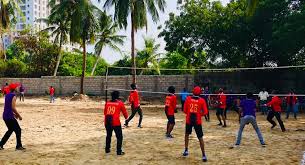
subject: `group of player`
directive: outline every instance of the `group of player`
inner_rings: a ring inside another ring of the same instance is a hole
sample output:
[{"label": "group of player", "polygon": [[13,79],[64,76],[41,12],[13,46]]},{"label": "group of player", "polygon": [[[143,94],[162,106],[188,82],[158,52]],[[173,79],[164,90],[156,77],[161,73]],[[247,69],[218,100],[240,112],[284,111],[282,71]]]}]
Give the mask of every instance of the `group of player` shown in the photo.
[{"label": "group of player", "polygon": [[[122,148],[123,137],[120,119],[121,111],[125,118],[125,127],[128,127],[130,122],[137,113],[138,113],[140,117],[139,119],[138,128],[142,128],[143,113],[140,104],[140,99],[136,84],[131,84],[131,91],[128,99],[131,106],[132,113],[128,118],[128,113],[123,102],[120,99],[120,93],[114,90],[111,94],[111,100],[106,102],[104,110],[104,122],[107,133],[106,138],[106,143],[105,152],[110,154],[112,132],[115,132],[117,139],[117,155],[124,155]],[[183,104],[183,111],[186,115],[185,124],[185,148],[182,156],[189,156],[188,145],[189,147],[189,137],[194,127],[194,129],[199,140],[202,153],[202,160],[207,162],[207,157],[205,153],[204,146],[202,124],[202,117],[205,116],[209,119],[209,107],[206,100],[202,95],[202,89],[197,85],[193,90],[191,95],[187,96]],[[24,150],[21,141],[21,129],[16,119],[23,120],[16,108],[16,102],[17,98],[16,94],[19,84],[9,84],[5,98],[5,102],[3,115],[3,119],[8,129],[8,130],[0,141],[0,151],[14,131],[16,135],[17,141],[16,150]],[[257,134],[261,144],[263,147],[266,145],[256,121],[256,102],[252,93],[247,93],[246,98],[241,101],[239,105],[240,125],[236,141],[235,146],[239,146],[241,141],[242,132],[246,124],[252,124]],[[165,134],[166,138],[173,138],[171,133],[175,125],[175,114],[177,111],[177,98],[175,94],[176,91],[174,86],[170,86],[168,89],[168,93],[165,98],[165,114],[168,120]],[[267,120],[272,124],[273,129],[277,124],[272,120],[275,116],[283,132],[286,130],[280,115],[282,100],[273,92],[274,95],[269,103],[264,104],[264,106],[269,106],[271,109],[268,114]],[[226,99],[228,98],[221,88],[217,96],[216,107],[217,109],[216,114],[219,122],[218,126],[226,127],[227,125],[225,112],[227,107]],[[54,95],[55,90],[52,86],[49,91]]]},{"label": "group of player", "polygon": [[[140,104],[139,96],[136,84],[131,84],[132,89],[129,96],[129,102],[131,106],[132,114],[128,119],[128,113],[123,103],[119,98],[119,92],[114,90],[111,94],[111,100],[106,102],[104,110],[104,114],[105,118],[104,123],[107,131],[105,152],[109,154],[112,132],[114,131],[117,138],[117,155],[123,155],[122,146],[123,135],[122,134],[122,129],[120,121],[120,112],[122,112],[126,120],[124,125],[127,127],[131,119],[138,113],[140,116],[138,127],[142,128],[141,124],[143,117],[143,113]],[[202,90],[198,85],[193,90],[191,95],[187,96],[183,102],[183,106],[182,109],[186,116],[185,123],[185,148],[182,156],[189,156],[188,145],[189,147],[189,136],[194,128],[199,141],[202,154],[202,161],[207,162],[207,157],[205,153],[202,126],[202,117],[205,116],[207,121],[209,118],[209,113],[207,100],[203,97]],[[256,121],[256,100],[252,93],[247,93],[246,97],[238,104],[238,111],[240,122],[240,127],[237,135],[236,142],[231,148],[239,146],[241,142],[242,133],[245,125],[250,124],[252,125],[256,132],[262,147],[265,147],[266,144]],[[175,125],[175,114],[177,111],[177,98],[175,94],[175,87],[171,85],[168,89],[168,93],[165,98],[165,114],[168,120],[165,134],[166,138],[174,138],[171,133]],[[277,125],[273,120],[274,115],[275,116],[283,132],[286,130],[280,116],[282,102],[278,96],[273,96],[271,101],[263,105],[266,106],[271,107],[267,119],[272,124],[272,129]],[[216,115],[219,122],[218,126],[227,127],[226,116],[226,110],[227,106],[226,102],[227,96],[221,88],[217,96],[216,106]],[[273,94],[276,94],[274,90]]]}]

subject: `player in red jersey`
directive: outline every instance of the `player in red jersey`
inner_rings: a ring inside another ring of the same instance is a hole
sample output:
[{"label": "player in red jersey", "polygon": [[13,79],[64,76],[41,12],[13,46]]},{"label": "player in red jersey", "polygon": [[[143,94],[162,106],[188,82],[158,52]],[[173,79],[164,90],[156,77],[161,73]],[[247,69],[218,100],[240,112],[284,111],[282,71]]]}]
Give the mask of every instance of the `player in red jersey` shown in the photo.
[{"label": "player in red jersey", "polygon": [[171,86],[168,89],[169,94],[166,96],[165,105],[165,113],[167,117],[168,120],[167,125],[166,137],[169,138],[173,138],[173,135],[172,137],[171,133],[174,127],[175,123],[175,117],[174,115],[177,110],[176,108],[177,104],[175,92],[175,87]]},{"label": "player in red jersey", "polygon": [[138,127],[141,128],[142,128],[141,123],[142,123],[143,115],[142,110],[140,106],[140,102],[139,95],[138,93],[136,84],[131,84],[132,91],[130,93],[129,98],[129,102],[131,105],[132,115],[131,113],[130,117],[126,120],[124,125],[127,127],[128,127],[128,122],[129,124],[130,120],[132,120],[136,113],[138,113],[140,117],[139,120]]},{"label": "player in red jersey", "polygon": [[196,133],[199,140],[202,153],[202,159],[205,163],[207,160],[207,158],[205,154],[203,137],[202,124],[202,116],[204,116],[208,114],[207,104],[206,104],[205,100],[199,97],[201,93],[201,88],[197,86],[193,90],[193,96],[189,96],[186,100],[184,108],[184,112],[186,115],[186,121],[185,140],[185,150],[183,154],[183,156],[188,156],[189,154],[188,150],[189,140],[189,136],[192,132],[192,128],[194,127]]},{"label": "player in red jersey", "polygon": [[[225,94],[224,93],[222,88],[219,89],[218,100],[218,105],[216,113],[217,117],[219,121],[219,122],[218,126],[219,124],[221,127],[222,123],[221,119],[222,117],[223,123],[223,127],[224,127],[228,126],[226,124],[226,119],[224,115],[226,108],[226,99],[227,99]],[[220,117],[221,115],[221,118]]]},{"label": "player in red jersey", "polygon": [[128,118],[128,114],[123,102],[119,100],[119,92],[117,91],[115,91],[111,93],[112,99],[105,104],[104,113],[105,119],[104,117],[104,122],[107,133],[106,140],[106,146],[105,151],[106,153],[110,153],[111,143],[112,132],[114,131],[116,135],[117,141],[117,155],[122,155],[126,154],[122,151],[122,142],[123,140],[122,129],[120,121],[120,113],[122,112],[126,120]]},{"label": "player in red jersey", "polygon": [[[286,131],[283,121],[281,119],[281,114],[280,114],[282,111],[281,105],[282,103],[281,99],[277,96],[273,96],[271,101],[268,103],[264,105],[266,106],[270,106],[272,110],[269,111],[267,116],[267,120],[272,124],[271,130],[272,129],[276,126],[276,123],[273,121],[274,115],[278,121],[279,124],[281,128],[282,132],[284,132]],[[277,93],[278,92],[274,91],[272,93],[273,95]]]}]

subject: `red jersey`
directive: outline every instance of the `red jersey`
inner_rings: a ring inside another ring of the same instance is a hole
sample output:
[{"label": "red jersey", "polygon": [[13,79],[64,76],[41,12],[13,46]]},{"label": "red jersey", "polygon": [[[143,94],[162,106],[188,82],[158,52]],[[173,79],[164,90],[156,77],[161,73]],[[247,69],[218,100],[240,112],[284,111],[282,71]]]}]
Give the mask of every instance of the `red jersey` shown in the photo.
[{"label": "red jersey", "polygon": [[50,88],[49,91],[50,95],[54,95],[55,93],[55,89],[54,88]]},{"label": "red jersey", "polygon": [[166,114],[170,116],[174,116],[175,111],[177,104],[176,96],[174,94],[172,95],[167,95],[165,101],[165,108]]},{"label": "red jersey", "polygon": [[196,124],[201,125],[202,123],[202,121],[201,117],[207,115],[208,113],[207,105],[204,99],[197,97],[192,96],[188,96],[185,102],[184,107],[184,112],[186,115],[186,124],[191,124],[191,117],[194,116],[195,116],[196,120]]},{"label": "red jersey", "polygon": [[123,102],[118,100],[114,102],[109,101],[105,104],[104,113],[104,117],[105,115],[104,122],[106,126],[107,121],[107,117],[112,117],[112,126],[119,126],[121,125],[120,118],[120,113],[122,112],[126,120],[128,117],[128,113],[125,107]]},{"label": "red jersey", "polygon": [[226,109],[226,94],[225,96],[223,92],[219,94],[218,97],[219,106],[217,107],[224,109]]},{"label": "red jersey", "polygon": [[10,93],[10,89],[9,86],[5,86],[4,88],[3,86],[3,94],[7,94]]},{"label": "red jersey", "polygon": [[276,112],[281,112],[282,110],[281,111],[281,106],[282,102],[280,98],[276,96],[272,97],[272,99],[268,104],[267,102],[267,106],[271,106],[272,109]]},{"label": "red jersey", "polygon": [[292,93],[289,93],[289,96],[287,96],[286,101],[287,101],[287,105],[295,105],[297,101],[297,97]]},{"label": "red jersey", "polygon": [[134,90],[130,92],[129,98],[129,102],[134,108],[138,108],[140,105],[139,95],[137,90]]}]

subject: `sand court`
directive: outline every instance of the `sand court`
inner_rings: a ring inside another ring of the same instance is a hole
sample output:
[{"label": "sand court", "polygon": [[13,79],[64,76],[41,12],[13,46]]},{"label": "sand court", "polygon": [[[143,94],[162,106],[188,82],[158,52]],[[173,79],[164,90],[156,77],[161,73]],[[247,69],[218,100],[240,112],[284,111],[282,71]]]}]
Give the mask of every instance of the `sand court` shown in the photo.
[{"label": "sand court", "polygon": [[[130,127],[123,129],[124,140],[123,143],[123,148],[126,153],[124,156],[116,156],[116,144],[115,135],[113,133],[111,153],[106,155],[104,152],[106,132],[103,123],[103,105],[102,101],[92,100],[84,102],[72,101],[68,98],[57,99],[55,104],[50,104],[47,97],[27,98],[25,103],[17,102],[17,107],[23,118],[19,123],[22,129],[22,134],[23,144],[27,149],[25,152],[15,151],[15,137],[14,133],[8,142],[4,147],[6,149],[0,152],[0,164],[117,164],[164,164],[168,165],[187,164],[196,164],[201,163],[201,153],[198,142],[194,130],[191,137],[189,149],[190,155],[187,159],[181,156],[184,148],[184,124],[185,116],[180,110],[176,117],[176,123],[173,133],[174,139],[170,140],[165,138],[165,129],[167,120],[163,110],[162,105],[155,105],[143,106],[144,117],[143,122],[143,129],[137,128],[138,115],[130,122]],[[244,130],[240,148],[228,149],[234,144],[237,132],[239,127],[236,112],[228,112],[228,128],[222,128],[217,125],[215,111],[211,111],[211,122],[203,122],[204,136],[206,151],[208,158],[208,164],[300,164],[305,148],[305,118],[304,113],[300,115],[298,120],[291,119],[287,120],[283,119],[288,132],[282,133],[278,125],[274,130],[270,130],[270,123],[267,122],[264,117],[258,114],[258,123],[267,144],[266,148],[261,147],[255,132],[251,125],[247,125]],[[1,119],[0,126],[0,136],[2,137],[6,130],[6,126]],[[1,99],[0,105],[3,107],[3,99]],[[124,121],[122,116],[121,121]]]}]

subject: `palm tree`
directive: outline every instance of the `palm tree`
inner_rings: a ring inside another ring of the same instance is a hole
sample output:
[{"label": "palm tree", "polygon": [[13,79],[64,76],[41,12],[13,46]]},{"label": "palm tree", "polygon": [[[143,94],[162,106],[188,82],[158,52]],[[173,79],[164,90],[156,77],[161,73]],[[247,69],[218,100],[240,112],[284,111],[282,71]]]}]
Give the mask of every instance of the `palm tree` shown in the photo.
[{"label": "palm tree", "polygon": [[72,42],[80,44],[83,49],[83,59],[82,72],[81,81],[80,94],[84,94],[84,81],[86,70],[86,61],[87,53],[86,46],[87,42],[94,43],[95,39],[95,35],[96,33],[99,29],[99,25],[98,20],[99,14],[102,14],[102,11],[101,11],[90,2],[90,0],[71,0],[69,1],[73,1],[73,5],[71,15],[70,39]]},{"label": "palm tree", "polygon": [[102,13],[99,19],[100,27],[100,31],[97,35],[97,40],[98,40],[95,46],[95,53],[97,56],[97,58],[91,73],[91,76],[93,76],[96,68],[101,56],[102,51],[104,47],[108,46],[114,50],[120,52],[120,48],[116,45],[123,45],[125,37],[125,36],[120,35],[116,35],[116,34],[118,30],[118,24],[113,22],[111,17],[106,15],[106,13],[103,14]]},{"label": "palm tree", "polygon": [[21,14],[20,9],[18,3],[21,0],[0,0],[0,35],[2,42],[3,43],[2,48],[4,59],[5,61],[6,59],[6,55],[4,46],[3,35],[5,32],[9,31],[12,25],[13,24],[17,22],[17,13]]},{"label": "palm tree", "polygon": [[252,16],[254,13],[258,4],[258,0],[248,0],[247,10],[247,14],[248,16]]},{"label": "palm tree", "polygon": [[50,26],[42,31],[50,31],[52,36],[54,37],[54,42],[55,44],[59,44],[59,48],[57,61],[53,76],[56,76],[57,74],[58,69],[61,59],[62,55],[61,51],[63,43],[64,45],[68,40],[68,35],[70,30],[69,19],[69,12],[66,11],[66,8],[63,12],[61,9],[62,9],[59,3],[58,5],[54,5],[52,8],[51,14],[50,15],[46,21],[48,24]]},{"label": "palm tree", "polygon": [[[158,60],[159,56],[160,58],[161,53],[158,53],[159,47],[160,49],[160,44],[156,44],[156,43],[155,39],[151,38],[144,38],[145,48],[137,53],[137,57],[138,63],[141,67],[145,68],[149,68],[151,65],[153,69],[157,71],[158,74],[160,74],[160,70]],[[142,70],[140,74],[141,75],[143,74],[145,70]]]},{"label": "palm tree", "polygon": [[135,53],[135,32],[139,29],[146,27],[147,29],[147,13],[148,13],[152,16],[152,20],[156,23],[159,19],[159,15],[158,10],[165,12],[164,11],[166,4],[165,0],[106,0],[105,4],[104,5],[105,8],[109,8],[113,5],[115,10],[114,17],[115,21],[117,21],[120,27],[126,29],[127,25],[127,20],[130,14],[131,22],[131,55],[133,66],[133,81],[135,84],[136,80],[136,71],[135,66],[136,68]]}]

